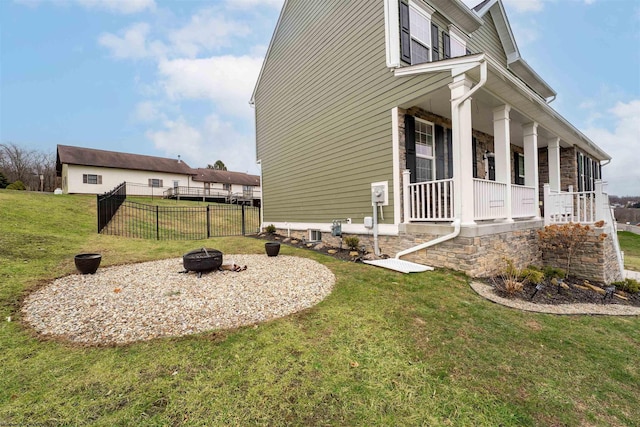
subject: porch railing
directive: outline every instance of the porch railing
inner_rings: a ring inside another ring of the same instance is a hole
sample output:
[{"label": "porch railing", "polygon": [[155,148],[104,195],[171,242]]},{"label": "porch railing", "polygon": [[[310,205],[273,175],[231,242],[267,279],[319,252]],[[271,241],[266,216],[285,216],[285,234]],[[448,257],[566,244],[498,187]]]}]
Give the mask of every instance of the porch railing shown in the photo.
[{"label": "porch railing", "polygon": [[[554,224],[559,224],[572,222],[589,224],[605,219],[604,207],[604,200],[600,201],[596,191],[592,191],[574,192],[570,185],[568,192],[559,192],[551,190],[549,186],[545,184],[544,189],[544,197],[545,225]],[[603,195],[599,195],[604,199]]]},{"label": "porch railing", "polygon": [[407,189],[409,198],[408,203],[405,203],[405,208],[409,213],[409,221],[452,221],[454,218],[454,206],[453,179],[441,180],[426,182],[408,184]]},{"label": "porch railing", "polygon": [[474,220],[485,220],[503,218],[507,218],[507,209],[506,200],[507,184],[492,181],[477,179],[473,179],[474,197]]},{"label": "porch railing", "polygon": [[535,187],[531,187],[511,184],[511,188],[512,218],[517,218],[534,217],[538,215],[538,195]]}]

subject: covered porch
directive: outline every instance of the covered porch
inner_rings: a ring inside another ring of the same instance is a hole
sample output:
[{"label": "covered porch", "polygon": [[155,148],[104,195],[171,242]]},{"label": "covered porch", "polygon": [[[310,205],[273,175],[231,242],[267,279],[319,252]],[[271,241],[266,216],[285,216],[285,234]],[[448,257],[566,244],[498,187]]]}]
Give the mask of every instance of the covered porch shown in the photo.
[{"label": "covered porch", "polygon": [[[407,125],[399,131],[401,158],[398,171],[402,204],[401,223],[448,223],[458,218],[464,227],[489,222],[508,223],[523,219],[540,220],[544,215],[546,223],[558,222],[558,200],[568,201],[568,196],[556,196],[576,189],[585,195],[572,197],[573,211],[578,212],[575,206],[589,199],[589,215],[571,215],[580,222],[596,222],[604,211],[605,199],[601,195],[596,202],[596,183],[600,178],[600,162],[610,157],[555,112],[548,104],[553,96],[553,91],[542,84],[535,91],[483,54],[479,54],[397,69],[395,75],[404,78],[429,73],[442,77],[439,85],[426,88],[400,104],[396,112],[397,116],[410,115],[434,129],[432,136],[427,129],[414,149],[419,163],[427,164],[426,173],[411,165],[412,147],[407,142],[414,129]],[[439,156],[435,142],[438,126],[445,126],[444,139],[446,146]],[[580,158],[576,161],[576,152],[589,158],[582,170]]]}]

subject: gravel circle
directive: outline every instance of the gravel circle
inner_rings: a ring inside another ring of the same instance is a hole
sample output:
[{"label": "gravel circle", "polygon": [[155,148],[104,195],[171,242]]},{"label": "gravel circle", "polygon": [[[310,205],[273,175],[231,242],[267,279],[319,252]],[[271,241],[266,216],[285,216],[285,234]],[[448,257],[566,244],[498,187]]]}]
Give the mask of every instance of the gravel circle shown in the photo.
[{"label": "gravel circle", "polygon": [[330,294],[336,279],[329,269],[318,262],[304,258],[289,256],[268,257],[264,255],[225,255],[224,262],[248,267],[243,272],[217,271],[204,274],[199,279],[194,271],[183,275],[182,258],[164,260],[101,268],[93,275],[72,275],[60,278],[30,294],[22,307],[23,320],[40,334],[84,344],[97,345],[121,344],[163,337],[188,335],[209,330],[233,328],[258,323],[285,316],[316,305]]},{"label": "gravel circle", "polygon": [[492,286],[481,282],[473,281],[470,284],[472,289],[485,298],[491,301],[505,306],[522,310],[536,312],[552,314],[578,314],[632,316],[640,315],[640,307],[626,305],[612,304],[588,304],[584,303],[572,304],[559,304],[555,305],[549,304],[541,304],[524,301],[517,299],[510,299],[499,296],[494,291]]}]

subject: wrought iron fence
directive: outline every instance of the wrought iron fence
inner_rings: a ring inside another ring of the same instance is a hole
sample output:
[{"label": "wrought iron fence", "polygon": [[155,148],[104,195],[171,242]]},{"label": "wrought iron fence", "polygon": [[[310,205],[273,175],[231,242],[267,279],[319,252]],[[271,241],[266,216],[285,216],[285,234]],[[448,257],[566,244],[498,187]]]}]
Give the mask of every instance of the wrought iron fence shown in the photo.
[{"label": "wrought iron fence", "polygon": [[109,192],[97,196],[97,210],[98,232],[99,233],[108,225],[126,198],[126,182],[123,182]]},{"label": "wrought iron fence", "polygon": [[[246,235],[258,232],[260,225],[260,208],[251,206],[219,204],[192,207],[180,206],[167,206],[149,205],[126,200],[126,193],[113,212],[116,201],[108,202],[108,193],[98,200],[99,233],[137,238],[164,240],[194,240],[214,237]],[[104,216],[110,219],[101,225],[100,218]]]}]

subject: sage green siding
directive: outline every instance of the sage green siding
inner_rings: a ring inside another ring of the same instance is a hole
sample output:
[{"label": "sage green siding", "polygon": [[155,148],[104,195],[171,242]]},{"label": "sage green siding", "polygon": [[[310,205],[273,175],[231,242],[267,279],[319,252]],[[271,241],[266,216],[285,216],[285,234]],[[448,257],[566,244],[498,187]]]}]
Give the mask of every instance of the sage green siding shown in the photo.
[{"label": "sage green siding", "polygon": [[490,13],[486,13],[482,18],[485,22],[480,28],[473,33],[468,44],[468,46],[472,53],[487,53],[505,67],[507,66],[507,59],[494,22]]},{"label": "sage green siding", "polygon": [[[380,181],[389,181],[389,206],[384,208],[384,224],[394,221],[393,191],[394,179],[392,154],[392,108],[409,103],[412,99],[450,83],[450,73],[435,73],[412,77],[394,77],[393,71],[386,66],[384,0],[325,0],[321,1],[289,0],[285,5],[255,92],[257,157],[261,160],[264,222],[329,222],[333,219],[352,218],[355,223],[362,223],[364,217],[372,215],[370,183]],[[448,23],[436,19],[437,24],[444,30]]]}]

